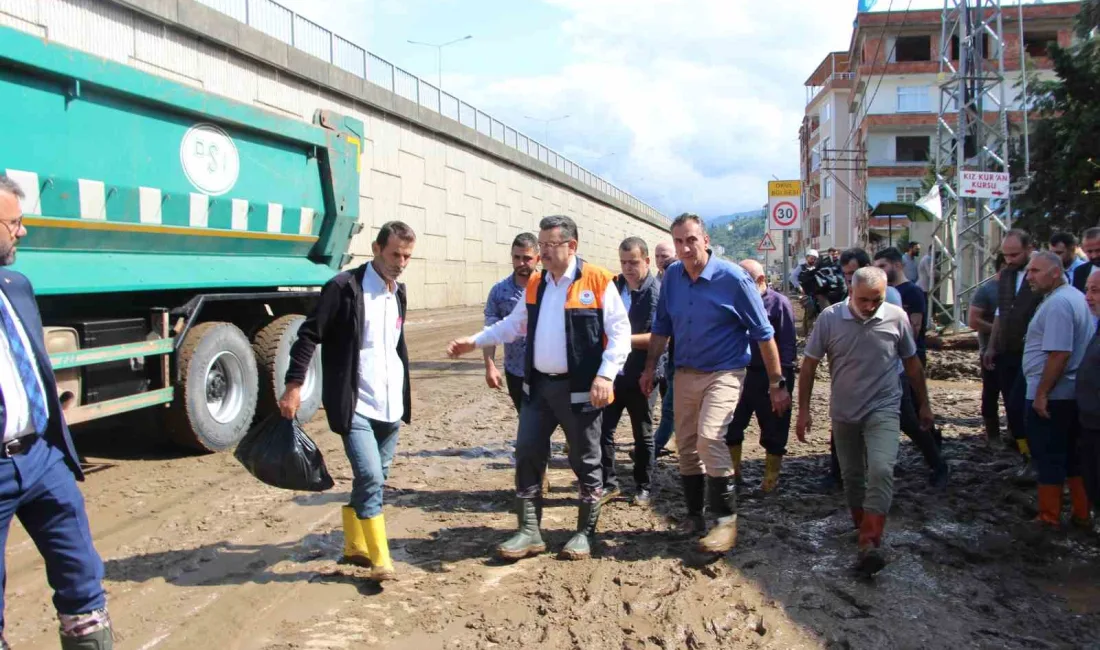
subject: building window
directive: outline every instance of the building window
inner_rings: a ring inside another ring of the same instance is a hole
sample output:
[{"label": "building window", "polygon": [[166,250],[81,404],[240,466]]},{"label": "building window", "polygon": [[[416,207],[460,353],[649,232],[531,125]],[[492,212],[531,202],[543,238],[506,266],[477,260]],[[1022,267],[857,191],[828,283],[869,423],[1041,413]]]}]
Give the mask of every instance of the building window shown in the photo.
[{"label": "building window", "polygon": [[[990,50],[990,45],[988,33],[983,33],[980,44],[980,48],[984,59],[988,59],[992,57],[992,53]],[[951,37],[951,56],[953,61],[959,61],[959,39],[957,35]]]},{"label": "building window", "polygon": [[1058,37],[1057,32],[1050,32],[1048,33],[1025,33],[1024,40],[1024,45],[1027,55],[1033,57],[1049,57],[1049,43],[1057,43]]},{"label": "building window", "polygon": [[913,86],[909,87],[897,87],[897,112],[928,112],[931,110],[930,93],[928,86]]},{"label": "building window", "polygon": [[898,136],[896,139],[896,153],[895,160],[898,162],[926,162],[929,160],[930,148],[930,136]]},{"label": "building window", "polygon": [[922,35],[920,36],[900,36],[896,38],[894,57],[894,61],[899,62],[931,61],[931,35]]},{"label": "building window", "polygon": [[830,177],[826,177],[823,182],[822,187],[822,197],[826,199],[831,198],[833,194],[833,179]]},{"label": "building window", "polygon": [[821,219],[822,236],[827,236],[831,235],[832,231],[831,224],[831,214],[824,214]]},{"label": "building window", "polygon": [[898,202],[905,203],[915,203],[920,198],[921,192],[921,188],[916,186],[900,186],[896,188],[896,197]]},{"label": "building window", "polygon": [[820,113],[820,122],[824,123],[830,120],[832,116],[832,108],[831,103],[826,102],[822,107]]}]

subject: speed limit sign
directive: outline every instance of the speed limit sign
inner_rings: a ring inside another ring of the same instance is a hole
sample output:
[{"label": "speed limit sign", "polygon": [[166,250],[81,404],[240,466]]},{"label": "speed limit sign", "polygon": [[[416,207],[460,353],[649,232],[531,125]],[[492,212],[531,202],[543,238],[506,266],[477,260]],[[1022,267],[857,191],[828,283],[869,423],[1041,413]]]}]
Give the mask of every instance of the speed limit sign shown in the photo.
[{"label": "speed limit sign", "polygon": [[768,230],[799,230],[801,226],[800,202],[801,192],[801,181],[770,181],[768,185],[769,193],[769,217]]}]

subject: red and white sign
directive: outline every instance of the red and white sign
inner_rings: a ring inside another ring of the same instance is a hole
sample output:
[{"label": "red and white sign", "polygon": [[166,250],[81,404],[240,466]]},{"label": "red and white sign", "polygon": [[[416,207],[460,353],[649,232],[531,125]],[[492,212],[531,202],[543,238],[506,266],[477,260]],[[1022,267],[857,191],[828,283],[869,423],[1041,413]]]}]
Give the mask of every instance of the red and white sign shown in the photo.
[{"label": "red and white sign", "polygon": [[802,190],[800,181],[769,181],[768,185],[769,197],[767,230],[799,230],[801,226],[801,196]]},{"label": "red and white sign", "polygon": [[960,196],[968,198],[1003,199],[1009,197],[1010,185],[1010,175],[1006,172],[994,172],[962,170],[960,174]]},{"label": "red and white sign", "polygon": [[761,252],[773,251],[777,250],[773,239],[770,234],[766,232],[756,249]]}]

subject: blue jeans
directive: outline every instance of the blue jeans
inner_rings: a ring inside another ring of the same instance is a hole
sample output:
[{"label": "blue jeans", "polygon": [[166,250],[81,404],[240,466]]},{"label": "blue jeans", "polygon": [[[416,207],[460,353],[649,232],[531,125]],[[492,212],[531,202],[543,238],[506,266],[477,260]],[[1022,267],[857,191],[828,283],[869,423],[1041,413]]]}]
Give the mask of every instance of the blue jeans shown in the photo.
[{"label": "blue jeans", "polygon": [[666,371],[667,390],[664,395],[661,406],[661,419],[657,430],[654,435],[654,452],[656,453],[665,448],[674,433],[674,411],[673,407],[674,401],[674,366],[669,364]]},{"label": "blue jeans", "polygon": [[[86,614],[105,607],[106,596],[102,585],[104,566],[94,546],[82,496],[72,472],[59,449],[39,438],[26,453],[9,458],[0,458],[0,587],[6,577],[4,551],[12,518],[16,515],[44,558],[48,583],[54,591],[53,602],[58,613],[67,615]],[[3,631],[3,594],[0,588],[0,632]]]},{"label": "blue jeans", "polygon": [[352,468],[353,476],[350,504],[355,510],[358,518],[363,519],[375,517],[382,513],[383,487],[393,460],[401,422],[387,423],[371,419],[356,413],[353,418],[350,434],[343,437],[344,447]]}]

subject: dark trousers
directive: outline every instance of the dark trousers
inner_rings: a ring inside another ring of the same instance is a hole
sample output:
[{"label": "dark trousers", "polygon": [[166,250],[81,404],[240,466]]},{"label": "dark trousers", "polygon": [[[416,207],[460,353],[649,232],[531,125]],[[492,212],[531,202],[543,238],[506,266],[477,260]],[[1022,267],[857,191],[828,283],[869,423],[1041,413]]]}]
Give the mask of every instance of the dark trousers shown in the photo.
[{"label": "dark trousers", "polygon": [[517,412],[520,413],[522,408],[522,404],[524,396],[523,387],[524,377],[505,372],[505,379],[508,392]]},{"label": "dark trousers", "polygon": [[1069,400],[1052,400],[1048,402],[1048,412],[1051,418],[1043,418],[1033,409],[1031,400],[1026,400],[1027,439],[1038,478],[1038,483],[1044,485],[1062,485],[1068,477],[1082,477],[1082,462],[1077,448],[1080,429],[1076,400]]},{"label": "dark trousers", "polygon": [[903,375],[899,378],[902,384],[902,396],[900,412],[900,426],[903,433],[911,440],[921,453],[929,467],[934,469],[943,462],[933,431],[923,429],[920,424],[919,417],[916,405],[915,392],[907,375]]},{"label": "dark trousers", "polygon": [[568,379],[551,379],[537,374],[531,379],[529,399],[524,402],[520,415],[516,446],[516,495],[521,498],[534,498],[539,494],[550,453],[550,438],[556,427],[561,424],[569,446],[568,456],[570,464],[580,484],[581,500],[595,502],[603,493],[600,441],[602,421],[602,409],[594,409],[578,412],[572,409],[570,386]]},{"label": "dark trousers", "polygon": [[985,419],[999,418],[1000,383],[999,378],[999,373],[996,369],[992,370],[988,370],[983,367],[982,375],[981,416]]},{"label": "dark trousers", "polygon": [[[9,458],[0,458],[0,586],[6,582],[6,566],[3,552],[13,516],[17,516],[45,560],[48,583],[54,591],[53,603],[58,613],[67,615],[86,614],[105,607],[105,592],[102,585],[104,569],[101,559],[94,547],[82,495],[61,451],[40,438],[26,453]],[[0,588],[0,632],[3,631],[3,594]]]},{"label": "dark trousers", "polygon": [[614,384],[614,401],[603,409],[601,444],[602,456],[601,460],[603,481],[605,488],[618,487],[618,481],[615,470],[615,454],[614,435],[624,410],[628,413],[631,423],[634,442],[634,464],[633,475],[637,488],[649,489],[655,462],[655,456],[652,411],[658,395],[653,391],[648,398],[642,391],[636,379],[630,380],[619,377]]},{"label": "dark trousers", "polygon": [[1027,439],[1026,414],[1026,384],[1022,372],[1022,354],[1010,353],[1002,353],[995,356],[995,363],[1001,395],[1004,402],[1009,430],[1014,439]]},{"label": "dark trousers", "polygon": [[661,420],[654,435],[654,448],[658,451],[664,449],[674,434],[674,413],[675,369],[670,362],[666,368],[666,388],[661,400]]},{"label": "dark trousers", "polygon": [[[737,445],[743,443],[745,432],[754,414],[760,429],[760,441],[767,454],[785,456],[789,434],[791,415],[791,409],[781,416],[775,414],[772,407],[769,391],[769,382],[766,370],[762,368],[749,367],[746,372],[746,378],[732,420],[727,429],[725,440],[727,445]],[[783,368],[783,374],[788,387],[793,390],[794,380],[794,368]]]},{"label": "dark trousers", "polygon": [[1082,474],[1091,503],[1096,507],[1100,508],[1100,423],[1095,427],[1081,427],[1079,431],[1078,455],[1080,459]]}]

